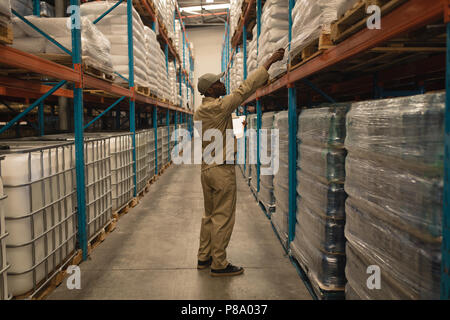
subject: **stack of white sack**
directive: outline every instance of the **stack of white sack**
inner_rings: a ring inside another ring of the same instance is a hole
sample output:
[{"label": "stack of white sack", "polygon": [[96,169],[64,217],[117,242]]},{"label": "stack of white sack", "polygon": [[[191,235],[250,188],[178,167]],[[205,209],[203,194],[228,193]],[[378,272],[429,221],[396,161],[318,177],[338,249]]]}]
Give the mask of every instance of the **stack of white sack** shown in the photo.
[{"label": "stack of white sack", "polygon": [[173,0],[154,0],[153,3],[155,4],[156,10],[160,17],[161,17],[161,21],[162,23],[166,28],[169,38],[173,38],[173,17],[175,9],[175,4]]},{"label": "stack of white sack", "polygon": [[[82,17],[81,23],[82,59],[84,64],[95,68],[107,74],[113,74],[112,58],[110,52],[111,48],[110,41],[91,23],[89,19]],[[66,54],[66,52],[45,38],[39,33],[18,18],[13,18],[13,22],[14,42],[11,47],[27,52],[32,53]],[[34,16],[25,17],[33,24],[69,50],[72,50],[72,39],[69,18],[42,18]]]},{"label": "stack of white sack", "polygon": [[230,36],[231,38],[234,34],[240,19],[242,11],[242,8],[243,0],[230,0]]},{"label": "stack of white sack", "polygon": [[169,73],[170,93],[170,102],[176,105],[178,105],[180,101],[181,97],[179,94],[179,85],[177,81],[177,77],[175,68],[173,64],[174,63],[169,63]]},{"label": "stack of white sack", "polygon": [[293,38],[291,44],[290,56],[292,60],[302,50],[311,43],[319,38],[322,32],[329,34],[331,23],[335,21],[340,17],[348,10],[353,7],[357,0],[297,0],[297,1],[292,11],[293,23],[292,30]]},{"label": "stack of white sack", "polygon": [[[111,53],[114,71],[118,73],[127,79],[129,78],[128,36],[127,15],[127,5],[125,1],[117,7],[96,24],[98,28],[108,39],[111,43]],[[145,35],[144,26],[140,17],[134,7],[132,11],[133,21],[133,32],[134,80],[135,84],[144,87],[149,87],[147,76],[149,71],[146,61]],[[96,1],[87,3],[81,4],[81,16],[89,18],[92,22],[114,5],[117,1]],[[121,83],[128,83],[123,79],[117,76],[116,82]]]},{"label": "stack of white sack", "polygon": [[[261,31],[259,41],[258,58],[257,56],[258,65],[262,65],[269,56],[274,53],[277,49],[286,47],[288,43],[289,25],[289,1],[283,0],[267,0],[263,7],[261,19]],[[269,72],[271,78],[275,77],[287,70],[287,63],[288,53],[286,53],[284,59],[272,65]]]},{"label": "stack of white sack", "polygon": [[145,34],[147,47],[146,54],[149,72],[147,74],[149,85],[150,90],[156,95],[161,98],[165,99],[169,99],[170,92],[168,75],[167,72],[165,59],[165,55],[160,46],[155,33],[151,28],[145,27]]},{"label": "stack of white sack", "polygon": [[247,67],[248,74],[249,74],[254,70],[257,68],[257,27],[255,26],[252,31],[253,36],[251,41],[250,41],[248,46]]},{"label": "stack of white sack", "polygon": [[11,7],[10,0],[0,0],[0,25],[5,26],[7,26],[11,21]]},{"label": "stack of white sack", "polygon": [[242,84],[243,80],[243,54],[244,53],[240,52],[235,55],[235,57],[233,61],[233,65],[231,69],[231,91],[233,91],[239,87]]},{"label": "stack of white sack", "polygon": [[179,20],[175,20],[175,24],[174,37],[173,39],[176,50],[180,58],[181,60],[182,58],[183,42],[182,37],[181,26],[179,22]]},{"label": "stack of white sack", "polygon": [[165,99],[169,99],[170,92],[168,72],[166,64],[166,60],[165,55],[159,45],[154,52],[156,57],[156,61],[157,71],[156,75],[158,83],[159,95],[159,97]]},{"label": "stack of white sack", "polygon": [[187,93],[187,88],[185,83],[184,82],[181,84],[182,96],[182,108],[184,108],[186,109],[188,104]]},{"label": "stack of white sack", "polygon": [[157,41],[155,32],[151,29],[146,26],[144,28],[145,33],[146,51],[145,50],[146,57],[146,61],[147,67],[149,71],[147,74],[148,84],[149,82],[149,87],[152,93],[159,96],[159,87],[157,75],[158,70],[157,63],[157,59],[155,53],[156,49],[160,47],[158,41]]}]

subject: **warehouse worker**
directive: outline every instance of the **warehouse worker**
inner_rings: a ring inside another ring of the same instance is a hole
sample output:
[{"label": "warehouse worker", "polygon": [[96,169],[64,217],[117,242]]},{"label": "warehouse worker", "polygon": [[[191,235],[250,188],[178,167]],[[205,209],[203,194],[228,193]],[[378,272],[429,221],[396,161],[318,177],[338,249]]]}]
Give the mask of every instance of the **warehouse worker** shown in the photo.
[{"label": "warehouse worker", "polygon": [[[226,154],[226,129],[232,130],[232,113],[249,97],[260,87],[266,83],[269,77],[268,70],[273,63],[282,60],[284,53],[284,49],[279,49],[267,60],[265,64],[256,70],[243,82],[239,88],[229,95],[222,98],[226,93],[225,85],[219,80],[223,75],[206,74],[198,79],[198,91],[205,96],[200,107],[195,111],[194,120],[202,122],[202,136],[208,129],[215,129],[221,132],[224,140],[223,149],[223,164],[217,163],[209,164],[202,160],[201,177],[204,199],[204,215],[202,219],[198,257],[198,269],[204,269],[211,266],[211,276],[230,276],[242,274],[245,269],[233,265],[226,260],[226,250],[231,236],[235,221],[236,197],[236,177],[234,164],[226,164],[226,159],[230,159]],[[209,142],[202,141],[202,151],[208,146]],[[236,144],[233,151],[236,152]]]}]

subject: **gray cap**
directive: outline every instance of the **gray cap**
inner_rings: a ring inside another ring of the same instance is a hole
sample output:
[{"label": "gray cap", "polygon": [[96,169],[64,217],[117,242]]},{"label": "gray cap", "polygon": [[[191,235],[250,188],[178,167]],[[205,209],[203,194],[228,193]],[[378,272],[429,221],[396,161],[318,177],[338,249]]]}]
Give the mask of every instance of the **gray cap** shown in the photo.
[{"label": "gray cap", "polygon": [[224,72],[219,74],[214,74],[208,73],[201,76],[198,80],[198,90],[201,94],[205,94],[206,92],[211,86],[222,78],[224,74]]}]

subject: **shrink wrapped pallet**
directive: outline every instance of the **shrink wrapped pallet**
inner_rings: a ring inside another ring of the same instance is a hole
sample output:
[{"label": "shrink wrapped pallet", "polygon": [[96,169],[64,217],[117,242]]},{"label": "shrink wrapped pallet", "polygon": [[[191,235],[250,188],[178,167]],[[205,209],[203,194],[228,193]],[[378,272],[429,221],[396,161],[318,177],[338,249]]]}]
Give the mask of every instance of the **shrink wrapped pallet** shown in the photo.
[{"label": "shrink wrapped pallet", "polygon": [[279,130],[279,168],[273,179],[275,203],[276,210],[272,215],[272,221],[283,243],[286,243],[288,236],[289,205],[289,136],[288,111],[282,111],[274,115],[274,122],[273,127]]},{"label": "shrink wrapped pallet", "polygon": [[[346,203],[347,223],[345,232],[348,240],[348,263],[346,273],[348,280],[349,291],[364,299],[434,299],[439,297],[441,232],[443,185],[444,122],[445,94],[430,94],[403,98],[370,101],[354,104],[347,116],[347,138],[345,143],[349,153],[346,163],[346,177],[345,189],[349,196]],[[381,290],[366,290],[359,282],[367,263],[379,265],[382,276]]]},{"label": "shrink wrapped pallet", "polygon": [[[261,127],[264,131],[266,135],[261,135],[260,145],[261,170],[264,173],[265,169],[267,170],[267,173],[273,172],[274,168],[273,163],[274,163],[273,159],[276,155],[272,149],[272,145],[274,142],[271,135],[273,127],[275,112],[267,112],[262,115],[261,123]],[[258,198],[263,204],[267,211],[275,205],[275,200],[273,192],[274,188],[273,182],[274,174],[260,174],[260,189],[258,194]],[[271,161],[267,164],[263,164],[266,162]]]},{"label": "shrink wrapped pallet", "polygon": [[55,17],[55,11],[54,6],[51,5],[44,1],[40,1],[40,16],[43,17]]},{"label": "shrink wrapped pallet", "polygon": [[344,190],[346,152],[342,145],[346,136],[345,125],[345,115],[348,110],[348,104],[337,104],[319,108],[303,110],[298,119],[298,130],[297,137],[298,141],[297,176],[297,216],[296,235],[291,245],[294,255],[305,269],[318,296],[325,299],[328,292],[343,292],[345,284],[345,239],[344,235],[345,217],[345,201],[347,196]]},{"label": "shrink wrapped pallet", "polygon": [[249,157],[250,177],[250,186],[256,194],[257,190],[257,114],[253,114],[249,116],[249,128],[251,129],[249,133]]},{"label": "shrink wrapped pallet", "polygon": [[[89,19],[82,17],[81,21],[82,61],[87,65],[110,75],[113,73],[113,66],[110,41],[99,30]],[[67,53],[45,38],[39,33],[18,18],[13,18],[13,29],[15,38],[12,47],[24,51],[32,53],[65,54]],[[72,39],[69,18],[42,18],[34,16],[28,16],[27,19],[44,32],[49,35],[70,51],[72,47]]]},{"label": "shrink wrapped pallet", "polygon": [[[377,299],[388,300],[399,299],[403,300],[410,299],[418,300],[429,299],[439,299],[440,285],[441,255],[441,244],[439,240],[431,241],[426,241],[406,232],[402,232],[394,225],[365,210],[364,203],[360,203],[349,198],[346,204],[347,221],[345,235],[348,240],[347,247],[347,261],[346,272],[348,280],[348,288],[356,293],[356,299]],[[380,290],[371,290],[367,288],[367,268],[372,265],[380,266],[381,286]]]}]

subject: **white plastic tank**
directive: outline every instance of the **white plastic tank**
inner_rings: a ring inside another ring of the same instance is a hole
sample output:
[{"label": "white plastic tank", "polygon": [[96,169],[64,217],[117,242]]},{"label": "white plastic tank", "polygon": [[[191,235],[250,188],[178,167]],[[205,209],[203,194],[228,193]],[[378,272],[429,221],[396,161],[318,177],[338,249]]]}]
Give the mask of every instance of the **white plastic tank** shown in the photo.
[{"label": "white plastic tank", "polygon": [[[100,134],[90,134],[85,137],[84,147],[85,177],[87,230],[88,240],[91,240],[100,233],[105,226],[112,220],[112,190],[111,181],[112,177],[111,170],[111,148],[109,140],[109,136],[103,136]],[[45,141],[52,141],[69,142],[73,143],[74,139],[74,133],[68,134],[56,134],[39,137],[31,137],[22,140]],[[76,184],[76,172],[73,170],[73,178]],[[72,160],[75,162],[75,155]]]},{"label": "white plastic tank", "polygon": [[156,152],[155,151],[155,140],[154,129],[150,129],[148,133],[148,137],[149,139],[148,143],[149,147],[149,176],[152,177],[155,175],[155,160],[156,162],[155,156]]},{"label": "white plastic tank", "polygon": [[151,176],[150,169],[150,159],[149,161],[150,153],[150,138],[153,137],[153,128],[148,130],[143,130],[136,132],[136,171],[137,191],[140,192],[144,189],[147,183]]},{"label": "white plastic tank", "polygon": [[100,133],[85,133],[85,137],[89,139],[102,137],[107,139],[109,142],[111,157],[111,186],[112,208],[113,211],[117,211],[125,205],[132,199],[134,190],[133,152],[132,151],[133,149],[131,133],[102,132]]},{"label": "white plastic tank", "polygon": [[[7,277],[7,271],[11,265],[8,264],[6,252],[6,238],[8,234],[6,230],[6,224],[4,212],[4,200],[8,197],[4,194],[2,178],[1,177],[1,169],[0,172],[0,300],[6,300],[10,299],[10,296],[8,288]],[[0,155],[0,162],[5,158]]]},{"label": "white plastic tank", "polygon": [[11,294],[15,296],[36,291],[54,275],[57,268],[67,262],[75,250],[77,217],[76,213],[75,168],[75,149],[73,143],[29,141],[2,141],[0,155],[6,157],[0,163],[4,192],[8,197],[2,200],[5,214],[6,228],[9,234],[6,238],[6,253],[11,266],[7,273],[8,286]]},{"label": "white plastic tank", "polygon": [[166,128],[161,126],[156,129],[158,130],[157,137],[157,147],[158,145],[157,152],[157,158],[158,172],[160,171],[163,165],[163,161],[162,163],[163,157],[162,158],[163,150],[163,143],[164,131],[167,132],[166,130],[168,130]]}]

